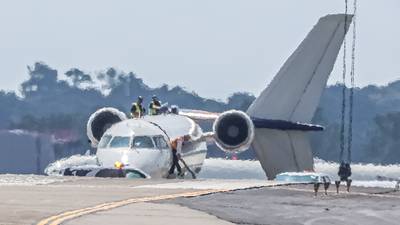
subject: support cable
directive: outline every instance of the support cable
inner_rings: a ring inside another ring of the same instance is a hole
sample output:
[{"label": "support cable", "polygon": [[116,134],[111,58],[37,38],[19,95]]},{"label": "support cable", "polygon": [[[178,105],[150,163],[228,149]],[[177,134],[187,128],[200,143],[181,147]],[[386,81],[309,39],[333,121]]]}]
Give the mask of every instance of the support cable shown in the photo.
[{"label": "support cable", "polygon": [[353,4],[354,9],[353,14],[353,32],[351,60],[351,72],[350,70],[351,83],[349,101],[349,120],[348,135],[349,133],[347,148],[348,159],[347,159],[350,164],[352,159],[351,157],[351,153],[353,136],[353,120],[354,112],[353,114],[354,100],[355,76],[355,65],[356,37],[357,39],[356,32],[356,27],[357,23],[356,19],[357,19],[356,15],[357,11],[357,0],[354,0],[354,6]]},{"label": "support cable", "polygon": [[343,67],[342,80],[343,84],[342,93],[342,98],[341,117],[340,138],[340,162],[344,161],[343,160],[344,151],[345,147],[345,123],[346,103],[346,80],[347,66],[346,62],[347,50],[347,45],[346,36],[347,26],[348,6],[348,0],[345,0],[345,15],[344,32],[345,38],[344,36],[343,49]]},{"label": "support cable", "polygon": [[[351,152],[353,137],[353,115],[354,99],[355,77],[355,61],[356,39],[356,22],[357,4],[357,0],[353,0],[353,36],[351,48],[351,60],[350,77],[351,81],[349,91],[349,96],[348,125],[347,130],[348,134],[347,141],[347,158],[345,161],[344,154],[345,147],[346,117],[346,101],[347,99],[346,92],[347,58],[346,60],[347,52],[347,46],[346,37],[344,36],[343,57],[343,72],[342,77],[343,81],[342,98],[341,119],[340,142],[340,163],[338,175],[340,178],[340,180],[335,182],[338,192],[340,184],[340,181],[346,181],[347,185],[347,191],[349,191],[351,184],[352,180],[348,178],[352,176],[351,168],[352,152]],[[345,32],[345,36],[347,31],[348,23],[348,0],[345,0],[345,22],[344,26]]]}]

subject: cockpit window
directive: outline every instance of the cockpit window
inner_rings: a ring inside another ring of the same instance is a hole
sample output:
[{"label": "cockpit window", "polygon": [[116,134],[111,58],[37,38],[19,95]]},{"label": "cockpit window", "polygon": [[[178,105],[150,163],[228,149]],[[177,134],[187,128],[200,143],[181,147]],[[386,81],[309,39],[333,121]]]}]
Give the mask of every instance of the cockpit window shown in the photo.
[{"label": "cockpit window", "polygon": [[98,148],[106,148],[112,137],[113,136],[108,135],[104,135],[101,139],[98,145]]},{"label": "cockpit window", "polygon": [[169,148],[169,147],[163,136],[156,136],[154,137],[153,138],[154,142],[157,148],[160,149],[165,149]]},{"label": "cockpit window", "polygon": [[112,140],[110,144],[110,148],[120,148],[129,147],[130,141],[130,137],[127,137],[115,136]]},{"label": "cockpit window", "polygon": [[133,141],[133,147],[136,148],[154,148],[154,146],[153,142],[151,138],[147,136],[136,136]]}]

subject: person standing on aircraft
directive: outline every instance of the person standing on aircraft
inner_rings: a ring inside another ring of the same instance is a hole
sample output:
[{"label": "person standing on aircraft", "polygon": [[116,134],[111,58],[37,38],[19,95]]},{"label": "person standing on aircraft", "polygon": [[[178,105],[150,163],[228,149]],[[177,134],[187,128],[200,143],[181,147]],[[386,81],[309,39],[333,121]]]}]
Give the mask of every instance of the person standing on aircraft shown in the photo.
[{"label": "person standing on aircraft", "polygon": [[158,99],[156,95],[153,95],[151,103],[149,105],[149,115],[159,115],[160,113],[161,103]]},{"label": "person standing on aircraft", "polygon": [[141,96],[139,96],[136,102],[132,104],[131,110],[131,114],[132,118],[141,118],[145,113],[145,109],[142,104],[143,102],[143,97]]},{"label": "person standing on aircraft", "polygon": [[171,146],[173,158],[171,168],[170,167],[168,178],[171,178],[175,171],[175,167],[176,167],[178,172],[178,176],[182,176],[182,169],[180,165],[179,164],[179,160],[180,160],[183,142],[184,141],[183,137],[179,137],[171,141]]}]

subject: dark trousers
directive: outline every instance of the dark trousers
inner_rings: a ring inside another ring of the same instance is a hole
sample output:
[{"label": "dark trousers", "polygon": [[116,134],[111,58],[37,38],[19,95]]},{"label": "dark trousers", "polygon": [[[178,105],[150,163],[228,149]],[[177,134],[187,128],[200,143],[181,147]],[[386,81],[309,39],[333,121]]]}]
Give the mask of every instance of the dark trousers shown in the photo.
[{"label": "dark trousers", "polygon": [[173,156],[173,160],[172,165],[169,171],[169,174],[173,174],[175,170],[175,166],[177,169],[178,173],[181,173],[182,171],[181,166],[179,164],[179,160],[177,155],[177,151],[175,150],[172,151]]}]

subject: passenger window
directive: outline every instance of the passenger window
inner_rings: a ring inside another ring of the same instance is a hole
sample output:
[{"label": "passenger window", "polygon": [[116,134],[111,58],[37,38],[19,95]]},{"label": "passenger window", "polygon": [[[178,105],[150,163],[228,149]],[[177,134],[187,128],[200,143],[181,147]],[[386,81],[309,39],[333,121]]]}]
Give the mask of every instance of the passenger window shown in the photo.
[{"label": "passenger window", "polygon": [[154,146],[153,142],[151,138],[147,136],[138,136],[134,138],[133,143],[133,147],[136,148],[154,148]]},{"label": "passenger window", "polygon": [[169,147],[163,136],[156,136],[154,137],[153,138],[154,142],[157,148],[160,149],[165,149],[169,148]]},{"label": "passenger window", "polygon": [[130,139],[130,137],[125,137],[115,136],[112,140],[110,144],[110,148],[120,148],[129,147]]},{"label": "passenger window", "polygon": [[102,137],[98,145],[98,148],[106,148],[112,137],[113,136],[107,135],[106,135]]}]

